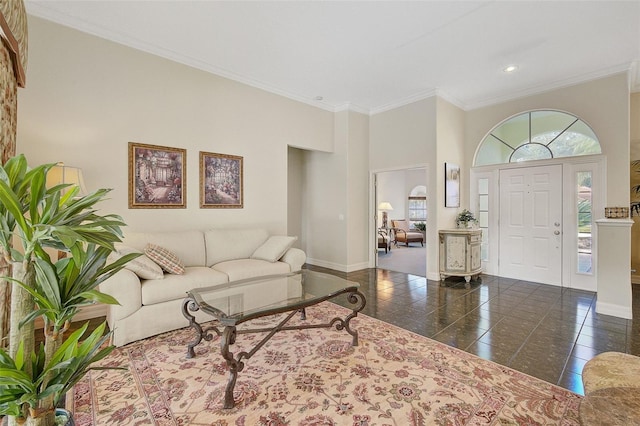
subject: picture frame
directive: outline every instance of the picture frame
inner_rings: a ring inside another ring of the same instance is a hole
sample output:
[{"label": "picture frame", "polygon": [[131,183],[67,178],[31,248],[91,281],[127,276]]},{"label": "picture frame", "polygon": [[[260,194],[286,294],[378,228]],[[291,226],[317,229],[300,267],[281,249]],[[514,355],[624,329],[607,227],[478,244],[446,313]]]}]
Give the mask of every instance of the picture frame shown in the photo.
[{"label": "picture frame", "polygon": [[129,142],[128,148],[129,176],[129,209],[144,208],[186,208],[186,149],[177,148],[131,142]]},{"label": "picture frame", "polygon": [[460,207],[460,167],[456,164],[445,162],[445,207],[449,207],[456,208]]},{"label": "picture frame", "polygon": [[240,156],[206,152],[201,151],[199,155],[200,159],[200,208],[243,208],[243,157]]}]

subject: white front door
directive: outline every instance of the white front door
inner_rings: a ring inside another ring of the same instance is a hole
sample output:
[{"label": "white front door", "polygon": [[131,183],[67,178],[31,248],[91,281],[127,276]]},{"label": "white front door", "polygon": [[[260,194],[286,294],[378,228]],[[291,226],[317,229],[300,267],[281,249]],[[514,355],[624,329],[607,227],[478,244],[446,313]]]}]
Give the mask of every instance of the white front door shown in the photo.
[{"label": "white front door", "polygon": [[562,285],[562,165],[545,166],[501,170],[499,183],[500,189],[500,213],[499,276],[521,279],[547,284]]}]

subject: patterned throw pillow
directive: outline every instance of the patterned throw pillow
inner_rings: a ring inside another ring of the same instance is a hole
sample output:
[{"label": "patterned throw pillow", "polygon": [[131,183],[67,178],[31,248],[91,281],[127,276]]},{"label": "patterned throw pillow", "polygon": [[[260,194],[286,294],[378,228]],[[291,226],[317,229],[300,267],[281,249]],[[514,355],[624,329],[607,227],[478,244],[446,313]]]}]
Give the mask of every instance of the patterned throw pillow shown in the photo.
[{"label": "patterned throw pillow", "polygon": [[164,270],[169,273],[176,274],[184,274],[185,270],[183,263],[177,256],[165,248],[154,244],[148,243],[144,250],[144,253]]}]

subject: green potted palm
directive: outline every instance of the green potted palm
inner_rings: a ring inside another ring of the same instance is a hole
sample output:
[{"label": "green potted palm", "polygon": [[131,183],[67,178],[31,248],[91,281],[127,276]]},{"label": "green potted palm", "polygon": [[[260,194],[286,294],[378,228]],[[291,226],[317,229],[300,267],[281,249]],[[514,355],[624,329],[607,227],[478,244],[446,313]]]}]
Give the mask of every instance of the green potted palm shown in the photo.
[{"label": "green potted palm", "polygon": [[[46,174],[54,164],[50,164],[29,168],[25,156],[19,155],[8,160],[0,169],[0,254],[13,268],[12,277],[6,277],[11,288],[9,351],[0,348],[0,415],[8,416],[9,424],[54,425],[55,408],[66,392],[92,368],[92,364],[108,355],[114,348],[106,344],[109,337],[104,323],[95,329],[89,336],[85,336],[87,325],[70,334],[66,333],[73,318],[81,307],[93,303],[118,303],[112,297],[98,291],[98,285],[118,271],[136,255],[124,257],[110,264],[107,259],[114,248],[113,244],[121,240],[122,219],[115,215],[99,215],[94,207],[110,190],[101,189],[83,197],[76,197],[78,189],[62,185],[46,188]],[[44,323],[44,344],[34,348],[34,319],[41,317]],[[70,256],[53,261],[47,249],[68,252]]]}]

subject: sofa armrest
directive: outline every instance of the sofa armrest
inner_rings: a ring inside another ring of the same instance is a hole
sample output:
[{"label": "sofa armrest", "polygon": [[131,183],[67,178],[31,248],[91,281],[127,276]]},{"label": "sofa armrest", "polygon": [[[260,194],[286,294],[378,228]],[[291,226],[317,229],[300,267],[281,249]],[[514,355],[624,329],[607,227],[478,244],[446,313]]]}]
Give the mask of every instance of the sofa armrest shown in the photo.
[{"label": "sofa armrest", "polygon": [[122,269],[108,279],[102,282],[99,287],[101,292],[111,295],[118,301],[119,305],[108,305],[108,313],[107,317],[110,327],[113,322],[124,318],[132,314],[142,307],[142,302],[141,283],[138,275],[127,269]]},{"label": "sofa armrest", "polygon": [[281,261],[289,264],[292,272],[297,271],[301,269],[306,260],[306,254],[303,250],[296,248],[289,248],[285,253],[280,260]]}]

